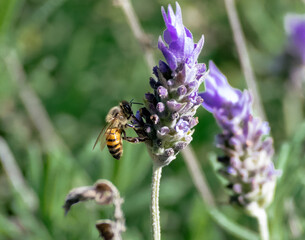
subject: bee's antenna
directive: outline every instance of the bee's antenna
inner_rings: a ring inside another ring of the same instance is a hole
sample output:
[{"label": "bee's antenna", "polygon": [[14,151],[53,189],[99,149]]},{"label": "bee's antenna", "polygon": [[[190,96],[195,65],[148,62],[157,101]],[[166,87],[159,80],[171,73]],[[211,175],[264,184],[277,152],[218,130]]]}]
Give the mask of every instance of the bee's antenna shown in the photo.
[{"label": "bee's antenna", "polygon": [[141,103],[133,102],[134,99],[133,98],[130,102],[131,106],[132,104],[136,104],[143,105],[143,103]]}]

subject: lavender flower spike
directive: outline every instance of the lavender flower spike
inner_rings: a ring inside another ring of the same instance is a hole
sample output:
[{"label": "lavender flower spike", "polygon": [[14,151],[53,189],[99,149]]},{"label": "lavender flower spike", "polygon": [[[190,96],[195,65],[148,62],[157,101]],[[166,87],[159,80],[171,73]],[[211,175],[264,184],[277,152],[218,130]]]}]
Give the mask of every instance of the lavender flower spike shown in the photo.
[{"label": "lavender flower spike", "polygon": [[176,2],[176,12],[175,14],[170,4],[168,8],[167,14],[162,6],[162,12],[166,27],[163,35],[164,41],[159,37],[158,47],[164,55],[166,62],[160,61],[158,66],[153,68],[153,73],[156,77],[150,79],[150,84],[153,89],[153,93],[149,93],[145,95],[145,108],[142,108],[136,117],[135,121],[138,126],[137,132],[140,136],[148,138],[147,146],[156,166],[162,167],[169,164],[176,156],[178,152],[189,144],[192,139],[193,130],[192,129],[198,122],[197,118],[193,118],[197,109],[201,104],[203,100],[198,94],[198,88],[203,81],[206,71],[205,64],[198,63],[197,60],[203,46],[204,40],[203,35],[197,44],[194,43],[192,34],[183,24],[180,6]]},{"label": "lavender flower spike", "polygon": [[218,157],[218,160],[222,165],[220,172],[228,181],[228,187],[231,191],[231,202],[242,206],[252,214],[251,209],[255,206],[264,209],[272,202],[275,188],[276,178],[279,173],[274,167],[272,160],[273,153],[272,138],[267,136],[270,130],[267,122],[263,122],[258,118],[254,118],[251,113],[252,111],[252,102],[251,97],[248,91],[241,92],[240,90],[232,88],[228,83],[226,78],[218,69],[213,62],[209,62],[209,68],[210,72],[205,81],[206,91],[199,94],[204,100],[202,106],[213,114],[218,124],[222,129],[222,133],[216,136],[216,146],[224,151],[224,156]]},{"label": "lavender flower spike", "polygon": [[305,64],[305,15],[297,14],[287,14],[285,17],[285,29],[287,34],[289,38],[289,44],[290,50],[294,56],[295,56],[300,59],[300,60],[304,66]]}]

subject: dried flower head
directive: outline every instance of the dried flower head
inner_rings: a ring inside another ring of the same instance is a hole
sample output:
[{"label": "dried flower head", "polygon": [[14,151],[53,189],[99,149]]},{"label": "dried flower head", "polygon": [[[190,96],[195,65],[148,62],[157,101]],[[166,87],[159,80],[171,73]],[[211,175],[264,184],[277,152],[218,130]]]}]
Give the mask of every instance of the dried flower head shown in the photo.
[{"label": "dried flower head", "polygon": [[204,43],[204,38],[202,37],[197,44],[194,43],[192,34],[183,24],[180,6],[176,2],[176,12],[175,14],[170,4],[167,13],[162,6],[162,12],[166,27],[163,35],[164,41],[159,37],[158,47],[162,52],[167,62],[160,61],[158,66],[153,68],[153,73],[156,78],[150,78],[150,82],[153,92],[145,95],[145,107],[140,110],[137,115],[135,121],[142,131],[136,130],[139,135],[148,137],[147,145],[150,153],[154,161],[157,166],[164,166],[169,164],[176,156],[178,152],[189,144],[192,139],[193,130],[191,129],[199,122],[194,116],[198,107],[199,107],[203,100],[198,94],[198,88],[202,82],[206,72],[205,64],[198,63],[197,58],[200,53]]},{"label": "dried flower head", "polygon": [[72,206],[73,205],[83,201],[94,200],[97,204],[102,205],[106,205],[113,204],[115,208],[114,215],[114,220],[110,220],[108,219],[104,220],[100,220],[96,223],[96,227],[99,232],[101,237],[106,240],[122,240],[121,234],[125,231],[125,221],[123,213],[121,207],[123,200],[120,196],[119,192],[115,186],[111,182],[107,180],[101,179],[96,182],[93,186],[89,186],[79,187],[71,190],[65,199],[65,203],[63,207],[65,210],[65,215],[69,212]]},{"label": "dried flower head", "polygon": [[258,118],[254,118],[251,113],[252,111],[252,100],[248,91],[241,92],[240,90],[232,88],[228,83],[226,78],[218,69],[213,62],[209,62],[209,74],[205,81],[206,91],[199,94],[204,100],[202,106],[213,114],[218,124],[222,129],[222,133],[216,136],[216,146],[224,151],[224,156],[218,157],[218,160],[222,165],[220,172],[229,182],[228,187],[231,191],[231,202],[235,203],[249,210],[252,203],[263,209],[270,204],[273,197],[278,171],[274,169],[272,159],[273,153],[272,138],[268,136],[270,129],[267,122],[263,122]]}]

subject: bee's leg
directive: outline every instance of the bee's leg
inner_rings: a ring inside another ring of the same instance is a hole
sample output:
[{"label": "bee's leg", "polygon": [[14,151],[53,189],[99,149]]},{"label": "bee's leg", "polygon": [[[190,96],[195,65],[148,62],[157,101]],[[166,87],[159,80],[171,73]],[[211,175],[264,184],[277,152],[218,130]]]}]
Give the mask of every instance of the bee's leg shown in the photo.
[{"label": "bee's leg", "polygon": [[131,124],[125,124],[125,128],[129,128],[127,127],[134,129],[134,130],[142,128],[139,126],[135,126]]},{"label": "bee's leg", "polygon": [[135,129],[136,127],[134,125],[127,123],[126,125],[125,123],[125,128],[129,128],[127,127]]},{"label": "bee's leg", "polygon": [[124,140],[126,137],[126,133],[124,129],[122,129],[122,134]]},{"label": "bee's leg", "polygon": [[129,142],[133,143],[137,143],[146,141],[148,139],[145,137],[129,137],[123,136],[123,139]]}]

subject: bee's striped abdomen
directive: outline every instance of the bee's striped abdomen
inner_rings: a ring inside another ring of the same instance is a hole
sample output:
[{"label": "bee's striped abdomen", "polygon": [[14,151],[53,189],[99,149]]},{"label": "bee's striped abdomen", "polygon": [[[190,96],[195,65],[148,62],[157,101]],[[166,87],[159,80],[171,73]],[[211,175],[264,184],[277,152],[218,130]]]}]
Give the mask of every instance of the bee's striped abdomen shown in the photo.
[{"label": "bee's striped abdomen", "polygon": [[119,160],[121,157],[123,152],[122,141],[121,135],[122,131],[120,128],[112,128],[107,130],[106,135],[107,146],[111,155],[115,158]]}]

